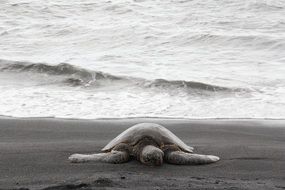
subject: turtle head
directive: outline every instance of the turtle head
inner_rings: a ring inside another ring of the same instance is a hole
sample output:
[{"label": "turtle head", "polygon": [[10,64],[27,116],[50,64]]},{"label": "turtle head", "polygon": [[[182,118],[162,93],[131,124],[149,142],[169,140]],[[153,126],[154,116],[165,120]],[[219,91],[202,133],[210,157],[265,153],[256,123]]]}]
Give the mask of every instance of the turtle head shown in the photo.
[{"label": "turtle head", "polygon": [[163,161],[164,154],[162,150],[152,145],[148,145],[143,148],[141,153],[140,156],[140,160],[143,164],[151,166],[158,166],[162,165]]}]

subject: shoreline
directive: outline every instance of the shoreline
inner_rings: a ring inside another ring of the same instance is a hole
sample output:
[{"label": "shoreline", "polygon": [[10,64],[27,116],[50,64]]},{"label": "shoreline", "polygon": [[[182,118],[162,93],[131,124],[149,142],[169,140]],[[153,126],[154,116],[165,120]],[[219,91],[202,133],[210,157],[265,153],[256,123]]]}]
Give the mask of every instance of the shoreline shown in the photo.
[{"label": "shoreline", "polygon": [[191,121],[200,120],[227,120],[231,121],[236,120],[252,120],[250,121],[257,120],[271,120],[273,121],[278,120],[285,121],[285,118],[248,118],[244,117],[238,118],[232,117],[234,118],[228,117],[230,118],[217,118],[213,117],[205,118],[198,118],[170,117],[149,117],[145,116],[139,117],[134,117],[110,118],[86,118],[58,117],[49,116],[29,117],[12,116],[6,115],[0,115],[0,119],[44,119],[50,119],[69,120],[89,120],[93,121],[100,120],[125,120],[144,119],[150,119],[157,120],[155,119],[162,120],[187,120]]},{"label": "shoreline", "polygon": [[[285,138],[285,120],[233,119],[181,119],[147,118],[101,119],[103,120],[48,118],[4,118],[0,115],[0,189],[17,189],[21,188],[36,189],[77,189],[81,188],[98,189],[207,189],[275,189],[279,190],[285,188]],[[71,154],[99,152],[103,146],[124,130],[133,125],[141,122],[155,122],[165,126],[185,142],[195,148],[195,153],[210,154],[220,156],[221,160],[214,164],[198,166],[177,166],[164,163],[162,167],[147,167],[135,161],[117,165],[101,163],[75,164],[68,163],[67,157]]]}]

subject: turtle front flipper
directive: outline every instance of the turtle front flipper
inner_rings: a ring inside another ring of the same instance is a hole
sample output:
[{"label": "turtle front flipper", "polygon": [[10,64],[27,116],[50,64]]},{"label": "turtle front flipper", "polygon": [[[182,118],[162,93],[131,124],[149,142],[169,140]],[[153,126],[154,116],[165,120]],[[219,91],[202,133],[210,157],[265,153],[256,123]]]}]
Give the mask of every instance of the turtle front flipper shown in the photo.
[{"label": "turtle front flipper", "polygon": [[112,151],[107,153],[89,154],[74,154],[69,157],[70,162],[75,163],[96,162],[102,162],[116,164],[127,162],[129,159],[129,155],[127,152],[123,151],[116,151],[112,150]]},{"label": "turtle front flipper", "polygon": [[102,158],[106,156],[106,153],[100,153],[96,154],[73,154],[68,158],[70,162],[74,163],[78,163],[91,162],[91,161],[94,162],[98,162],[102,161]]},{"label": "turtle front flipper", "polygon": [[218,161],[220,158],[216,156],[210,155],[205,155],[188,153],[181,151],[169,151],[165,153],[165,158],[164,156],[165,161],[171,164],[184,165],[191,165],[208,164],[213,163]]},{"label": "turtle front flipper", "polygon": [[112,148],[114,149],[110,152],[94,154],[75,154],[71,155],[68,159],[73,163],[95,162],[103,162],[107,163],[118,164],[123,163],[129,161],[130,156],[128,146],[122,143]]}]

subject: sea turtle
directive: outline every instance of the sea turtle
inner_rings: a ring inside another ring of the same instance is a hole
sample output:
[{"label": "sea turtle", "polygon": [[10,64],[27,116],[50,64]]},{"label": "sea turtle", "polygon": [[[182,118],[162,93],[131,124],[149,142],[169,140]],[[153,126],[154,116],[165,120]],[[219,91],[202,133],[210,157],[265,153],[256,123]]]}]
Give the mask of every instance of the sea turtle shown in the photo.
[{"label": "sea turtle", "polygon": [[124,131],[111,141],[102,149],[102,153],[92,154],[74,154],[69,157],[69,159],[72,163],[91,162],[101,162],[112,163],[117,164],[126,162],[130,160],[130,158],[135,158],[142,163],[146,165],[155,166],[163,165],[163,160],[171,164],[185,165],[200,164],[207,164],[215,162],[219,160],[219,157],[210,155],[193,154],[193,148],[187,145],[169,130],[162,126],[154,123],[141,123],[133,126]]}]

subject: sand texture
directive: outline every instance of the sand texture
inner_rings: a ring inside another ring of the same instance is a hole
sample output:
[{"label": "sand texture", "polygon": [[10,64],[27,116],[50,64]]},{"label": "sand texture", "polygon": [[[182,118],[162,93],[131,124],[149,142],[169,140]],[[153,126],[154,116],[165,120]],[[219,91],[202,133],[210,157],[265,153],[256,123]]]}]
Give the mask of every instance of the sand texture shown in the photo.
[{"label": "sand texture", "polygon": [[[184,120],[150,119],[92,120],[71,120],[42,118],[34,119],[6,118],[2,117],[0,121],[0,189],[56,189],[60,190],[69,189],[200,189],[257,189],[261,190],[274,189],[280,190],[285,189],[285,120]],[[162,124],[183,140],[187,144],[194,147],[196,153],[217,155],[222,159],[216,164],[195,166],[181,166],[165,164],[160,167],[147,167],[135,161],[117,165],[98,163],[72,164],[67,161],[68,156],[74,153],[96,153],[113,138],[132,125],[141,122],[153,122]]]}]

